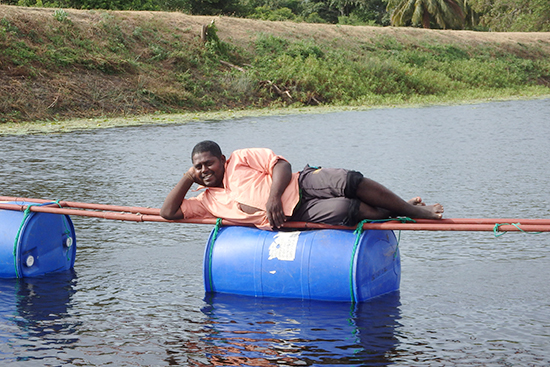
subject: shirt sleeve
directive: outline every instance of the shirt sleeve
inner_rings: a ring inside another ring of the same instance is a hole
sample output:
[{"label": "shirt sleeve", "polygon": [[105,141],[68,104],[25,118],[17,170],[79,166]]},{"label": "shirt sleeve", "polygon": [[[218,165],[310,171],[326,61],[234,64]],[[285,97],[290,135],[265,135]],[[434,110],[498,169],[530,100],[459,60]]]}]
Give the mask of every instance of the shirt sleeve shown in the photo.
[{"label": "shirt sleeve", "polygon": [[273,168],[277,162],[281,159],[286,161],[286,159],[281,156],[275,154],[272,150],[265,148],[253,148],[249,149],[244,149],[234,152],[235,155],[238,156],[237,162],[237,166],[245,166],[266,174],[271,175],[273,171]]},{"label": "shirt sleeve", "polygon": [[185,219],[196,218],[215,218],[205,207],[202,202],[202,198],[205,193],[202,193],[196,197],[192,197],[187,199],[184,199],[181,205],[181,209]]}]

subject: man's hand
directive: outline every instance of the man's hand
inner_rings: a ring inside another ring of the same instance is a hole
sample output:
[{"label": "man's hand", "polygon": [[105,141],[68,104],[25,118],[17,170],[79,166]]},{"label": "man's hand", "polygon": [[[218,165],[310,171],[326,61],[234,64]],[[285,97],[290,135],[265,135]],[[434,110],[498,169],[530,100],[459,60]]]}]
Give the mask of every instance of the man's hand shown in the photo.
[{"label": "man's hand", "polygon": [[283,193],[290,182],[292,173],[290,164],[286,161],[280,159],[275,165],[273,169],[273,180],[270,193],[266,205],[266,215],[272,228],[275,229],[279,228],[286,220],[281,199]]},{"label": "man's hand", "polygon": [[271,195],[266,204],[266,215],[272,228],[276,229],[282,226],[282,224],[286,221],[286,217],[283,210],[283,206],[280,198],[272,198]]},{"label": "man's hand", "polygon": [[184,177],[186,177],[196,183],[200,183],[200,179],[198,177],[196,169],[194,167],[190,167],[189,170],[184,173]]},{"label": "man's hand", "polygon": [[183,201],[186,194],[196,179],[195,174],[195,170],[192,166],[188,171],[185,172],[183,176],[178,183],[167,196],[162,206],[160,211],[160,215],[164,218],[169,220],[173,220],[184,219],[184,215],[181,209],[181,205]]}]

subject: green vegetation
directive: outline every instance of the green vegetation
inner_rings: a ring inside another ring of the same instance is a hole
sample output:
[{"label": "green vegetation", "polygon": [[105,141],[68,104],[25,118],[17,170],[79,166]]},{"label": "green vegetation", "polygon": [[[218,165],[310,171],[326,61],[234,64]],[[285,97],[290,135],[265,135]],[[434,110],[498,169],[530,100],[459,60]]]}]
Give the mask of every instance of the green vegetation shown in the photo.
[{"label": "green vegetation", "polygon": [[196,18],[179,13],[119,12],[40,9],[30,12],[0,5],[0,122],[12,122],[130,115],[270,107],[331,105],[336,106],[371,106],[401,103],[435,103],[508,96],[533,96],[550,94],[550,59],[548,43],[495,43],[460,39],[458,34],[450,40],[445,34],[418,30],[420,37],[373,31],[364,27],[364,32],[348,36],[357,27],[333,26],[295,28],[278,34],[258,33],[238,39],[222,36],[238,27],[238,19],[233,19],[230,26],[223,26],[224,18],[208,25],[205,41],[200,39],[200,22],[205,22],[205,18]]},{"label": "green vegetation", "polygon": [[306,0],[129,0],[0,0],[0,3],[23,6],[84,9],[181,11],[195,15],[226,15],[275,21],[288,20],[300,22],[342,24],[351,25],[411,26],[440,29],[465,29],[495,31],[550,31],[550,2],[546,0]]},{"label": "green vegetation", "polygon": [[475,18],[479,17],[479,24],[485,28],[492,31],[525,32],[541,31],[546,32],[550,31],[550,1],[546,0],[468,0],[467,7],[472,22],[475,27]]}]

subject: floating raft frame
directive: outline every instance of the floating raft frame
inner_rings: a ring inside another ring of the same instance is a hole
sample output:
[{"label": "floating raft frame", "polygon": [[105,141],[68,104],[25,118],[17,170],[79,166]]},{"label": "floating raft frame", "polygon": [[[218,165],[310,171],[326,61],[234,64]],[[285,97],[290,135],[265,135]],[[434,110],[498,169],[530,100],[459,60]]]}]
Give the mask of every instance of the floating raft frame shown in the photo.
[{"label": "floating raft frame", "polygon": [[240,225],[227,220],[203,219],[166,220],[160,216],[160,209],[109,205],[0,196],[0,278],[32,277],[73,268],[76,250],[76,239],[69,215],[83,216],[123,221],[191,223],[217,225],[211,234],[205,250],[203,271],[205,291],[261,297],[272,297],[354,302],[361,302],[399,289],[401,273],[399,251],[393,230],[450,231],[492,231],[497,236],[505,232],[550,232],[550,219],[469,218],[433,220],[420,219],[404,222],[397,220],[366,223],[358,228],[305,222],[287,222],[277,231],[266,231]]},{"label": "floating raft frame", "polygon": [[[440,231],[480,231],[503,232],[550,232],[550,219],[502,218],[452,218],[439,220],[417,219],[413,222],[403,223],[396,221],[391,221],[379,223],[365,223],[362,229],[395,230]],[[64,201],[58,201],[57,204],[42,206],[33,206],[29,209],[34,212],[41,212],[59,214],[84,216],[116,220],[142,222],[168,222],[206,224],[216,224],[216,219],[198,219],[166,220],[160,216],[160,209],[155,208],[120,206]],[[0,196],[0,208],[8,210],[24,211],[29,203],[50,203],[50,200],[10,197]],[[355,229],[355,227],[337,226],[306,222],[286,222],[282,227],[286,229]],[[224,219],[222,226],[241,225]],[[3,201],[8,201],[14,203],[1,203]]]}]

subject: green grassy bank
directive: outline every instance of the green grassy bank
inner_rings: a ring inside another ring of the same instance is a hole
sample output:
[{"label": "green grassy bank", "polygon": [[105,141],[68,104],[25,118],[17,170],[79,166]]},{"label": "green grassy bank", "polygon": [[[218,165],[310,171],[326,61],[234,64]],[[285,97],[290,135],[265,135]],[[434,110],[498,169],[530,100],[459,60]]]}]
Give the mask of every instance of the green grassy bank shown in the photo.
[{"label": "green grassy bank", "polygon": [[[232,110],[225,115],[249,114],[253,111],[281,111],[298,108],[314,112],[328,108],[366,108],[376,106],[453,103],[493,99],[528,98],[550,95],[550,33],[489,33],[398,28],[358,27],[285,22],[272,22],[224,17],[189,16],[181,13],[86,11],[13,7],[0,5],[0,129],[5,132],[24,123],[50,127],[71,125],[102,125],[100,118],[119,118],[120,124],[148,120],[170,121],[164,114],[186,113],[192,119],[203,113],[219,116],[220,111]],[[201,40],[201,30],[208,25],[207,36]]]}]

